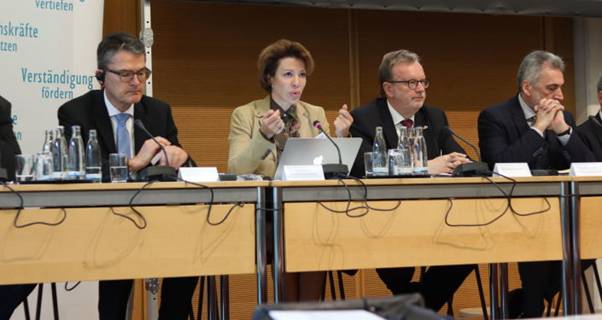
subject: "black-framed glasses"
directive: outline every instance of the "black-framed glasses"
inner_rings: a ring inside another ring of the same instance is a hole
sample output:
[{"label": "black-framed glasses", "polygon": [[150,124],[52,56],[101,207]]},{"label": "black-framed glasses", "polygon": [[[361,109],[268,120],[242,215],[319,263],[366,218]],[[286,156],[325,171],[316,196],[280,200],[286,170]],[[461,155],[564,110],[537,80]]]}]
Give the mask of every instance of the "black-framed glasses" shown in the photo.
[{"label": "black-framed glasses", "polygon": [[136,75],[139,81],[142,82],[146,81],[150,76],[152,72],[151,70],[145,67],[146,68],[141,69],[137,71],[125,70],[116,70],[106,69],[106,71],[110,72],[119,76],[120,80],[125,82],[129,82],[133,80],[134,76],[135,75]]},{"label": "black-framed glasses", "polygon": [[409,80],[394,80],[386,81],[393,84],[398,83],[405,83],[408,87],[409,89],[413,90],[417,88],[418,84],[422,84],[423,88],[427,89],[430,85],[430,80],[426,79],[420,80],[413,79]]}]

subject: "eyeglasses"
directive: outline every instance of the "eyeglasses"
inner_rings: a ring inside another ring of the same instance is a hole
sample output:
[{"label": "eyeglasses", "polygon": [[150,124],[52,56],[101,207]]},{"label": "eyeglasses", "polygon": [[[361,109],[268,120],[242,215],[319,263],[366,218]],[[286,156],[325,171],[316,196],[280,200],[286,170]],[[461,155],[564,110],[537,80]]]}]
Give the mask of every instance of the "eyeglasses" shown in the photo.
[{"label": "eyeglasses", "polygon": [[150,76],[152,72],[151,71],[151,70],[145,67],[145,68],[141,69],[137,71],[125,70],[116,70],[106,69],[106,71],[110,72],[119,76],[120,80],[124,82],[129,82],[133,80],[135,74],[137,76],[138,80],[142,82],[147,80]]},{"label": "eyeglasses", "polygon": [[409,89],[413,90],[417,88],[418,84],[422,84],[423,88],[427,89],[430,85],[430,80],[426,79],[422,80],[418,80],[413,79],[409,80],[394,80],[386,81],[393,84],[398,83],[405,83],[408,87]]}]

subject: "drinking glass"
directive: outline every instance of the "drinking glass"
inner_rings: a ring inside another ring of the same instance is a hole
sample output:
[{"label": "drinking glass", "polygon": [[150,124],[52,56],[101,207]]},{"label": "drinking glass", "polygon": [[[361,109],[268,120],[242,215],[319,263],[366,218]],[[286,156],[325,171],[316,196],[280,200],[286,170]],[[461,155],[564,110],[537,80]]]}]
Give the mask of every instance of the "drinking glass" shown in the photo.
[{"label": "drinking glass", "polygon": [[111,153],[109,156],[109,161],[111,182],[121,183],[123,182],[127,182],[129,171],[128,173],[127,161],[127,157],[125,154]]}]

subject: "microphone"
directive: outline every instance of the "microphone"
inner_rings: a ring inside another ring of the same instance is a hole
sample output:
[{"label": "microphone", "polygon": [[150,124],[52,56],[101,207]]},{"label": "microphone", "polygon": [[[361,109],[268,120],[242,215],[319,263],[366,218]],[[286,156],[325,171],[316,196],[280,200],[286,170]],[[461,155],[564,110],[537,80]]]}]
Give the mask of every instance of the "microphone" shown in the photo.
[{"label": "microphone", "polygon": [[474,151],[478,158],[478,161],[462,164],[455,168],[452,174],[454,176],[464,177],[477,176],[490,176],[491,173],[487,164],[481,161],[481,157],[479,152],[477,148],[471,143],[462,137],[458,135],[448,127],[446,126],[442,128],[442,133],[444,133],[456,137],[467,145]]},{"label": "microphone", "polygon": [[159,146],[165,157],[168,166],[150,166],[140,171],[137,176],[137,180],[142,181],[177,181],[177,174],[175,169],[169,166],[169,161],[167,153],[165,149],[146,128],[143,123],[140,119],[136,119],[134,122],[135,125],[144,132],[147,137],[151,139]]},{"label": "microphone", "polygon": [[335,146],[337,152],[338,158],[338,164],[323,164],[324,175],[326,179],[335,179],[347,177],[348,170],[348,166],[342,163],[342,159],[340,149],[333,139],[324,131],[319,120],[315,120],[312,125],[327,137],[326,138]]}]

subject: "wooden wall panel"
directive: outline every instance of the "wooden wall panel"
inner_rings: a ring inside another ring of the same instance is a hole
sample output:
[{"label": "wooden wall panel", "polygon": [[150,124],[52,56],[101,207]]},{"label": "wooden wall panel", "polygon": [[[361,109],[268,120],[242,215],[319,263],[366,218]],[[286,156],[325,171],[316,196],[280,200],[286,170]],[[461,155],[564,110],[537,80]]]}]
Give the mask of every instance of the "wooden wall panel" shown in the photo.
[{"label": "wooden wall panel", "polygon": [[286,38],[302,42],[312,53],[316,62],[315,72],[310,77],[304,93],[304,100],[324,107],[328,110],[336,110],[348,100],[348,87],[350,81],[348,72],[347,19],[346,11],[338,10],[332,11],[319,9],[241,5],[218,5],[179,1],[159,1],[153,1],[153,24],[156,35],[154,48],[154,95],[172,104],[183,144],[198,163],[205,165],[217,165],[220,171],[225,171],[228,151],[227,140],[230,113],[235,107],[265,96],[265,92],[259,87],[256,60],[261,49],[277,39]]},{"label": "wooden wall panel", "polygon": [[450,124],[453,129],[474,143],[478,143],[477,122],[478,113],[486,107],[505,101],[517,93],[516,73],[523,56],[535,49],[553,50],[565,58],[567,65],[565,93],[568,109],[574,111],[574,92],[572,75],[572,20],[564,18],[548,18],[524,16],[498,16],[474,14],[424,13],[392,11],[366,11],[356,12],[358,30],[357,39],[359,50],[358,57],[360,68],[360,102],[367,103],[379,93],[377,70],[384,53],[399,49],[408,49],[419,54],[427,76],[433,82],[427,90],[427,105],[437,106],[449,113],[457,112]]},{"label": "wooden wall panel", "polygon": [[310,50],[316,61],[316,71],[310,76],[303,99],[326,107],[346,101],[348,92],[340,90],[341,84],[349,83],[347,35],[347,17],[344,11],[332,11],[309,8],[298,8],[240,5],[213,5],[191,2],[153,1],[153,23],[156,34],[156,43],[154,47],[155,89],[157,95],[175,105],[221,106],[231,108],[265,96],[265,92],[259,87],[256,63],[258,55],[262,48],[278,39],[283,38],[299,41]]},{"label": "wooden wall panel", "polygon": [[105,35],[114,32],[127,32],[136,35],[138,34],[140,21],[139,6],[139,0],[104,0],[104,10],[103,33]]},{"label": "wooden wall panel", "polygon": [[398,49],[408,49],[420,55],[428,78],[432,79],[432,85],[427,91],[427,103],[445,108],[450,105],[465,108],[479,108],[502,100],[516,93],[515,75],[517,67],[524,55],[533,49],[543,47],[541,18],[518,16],[496,16],[468,14],[362,11],[358,14],[360,58],[360,64],[362,73],[361,92],[361,101],[368,101],[378,88],[377,77],[377,69],[384,53]]}]

